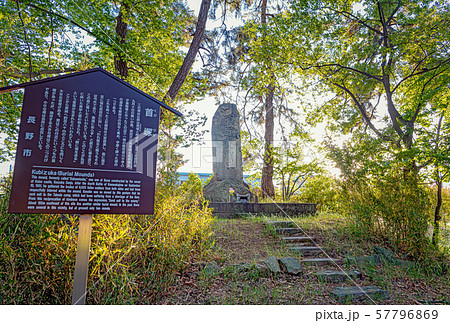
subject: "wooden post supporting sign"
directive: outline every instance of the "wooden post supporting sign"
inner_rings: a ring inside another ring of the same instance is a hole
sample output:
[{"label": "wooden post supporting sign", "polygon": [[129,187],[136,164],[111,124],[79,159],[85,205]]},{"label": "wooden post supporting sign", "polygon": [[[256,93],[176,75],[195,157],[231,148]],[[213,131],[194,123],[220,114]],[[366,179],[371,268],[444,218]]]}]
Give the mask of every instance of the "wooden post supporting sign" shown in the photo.
[{"label": "wooden post supporting sign", "polygon": [[84,214],[80,215],[79,224],[76,260],[74,278],[73,286],[72,301],[72,305],[85,305],[88,271],[89,255],[90,251],[91,237],[91,232],[93,216],[92,214]]}]

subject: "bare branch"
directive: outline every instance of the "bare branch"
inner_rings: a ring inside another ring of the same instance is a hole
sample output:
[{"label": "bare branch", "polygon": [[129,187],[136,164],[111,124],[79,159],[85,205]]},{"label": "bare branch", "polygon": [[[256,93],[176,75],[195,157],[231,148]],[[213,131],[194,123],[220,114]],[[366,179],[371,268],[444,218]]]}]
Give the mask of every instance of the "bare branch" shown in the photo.
[{"label": "bare branch", "polygon": [[74,72],[78,70],[71,68],[67,68],[65,69],[55,69],[43,70],[35,71],[31,72],[31,74],[28,72],[23,72],[17,69],[14,69],[13,73],[5,73],[6,75],[10,77],[17,78],[27,77],[29,76],[34,78],[43,75],[51,75],[63,73],[68,72]]},{"label": "bare branch", "polygon": [[202,0],[194,36],[184,60],[180,68],[164,98],[163,101],[173,103],[191,68],[194,62],[202,40],[205,31],[206,23],[211,2],[211,0]]},{"label": "bare branch", "polygon": [[[57,13],[48,10],[37,6],[31,3],[25,2],[27,3],[23,3],[23,4],[33,8],[44,12],[50,15],[55,16],[72,24],[81,29],[87,33],[92,36],[97,40],[100,40],[107,45],[111,47],[115,47],[112,44],[102,39],[97,35],[88,29],[82,26],[73,20],[69,18],[63,16]],[[18,0],[15,1],[18,2]]]},{"label": "bare branch", "polygon": [[[303,175],[305,176],[302,180],[297,186],[297,188],[292,190],[291,195],[295,194],[303,185],[310,176],[310,174],[305,174],[307,175]],[[301,176],[298,176],[296,182],[297,182],[300,177]]]},{"label": "bare branch", "polygon": [[[380,21],[383,27],[384,30],[385,27],[385,21],[386,23],[382,7],[381,8],[381,4],[379,0],[377,2],[377,7],[380,18]],[[384,36],[384,31],[383,34]]]},{"label": "bare branch", "polygon": [[[420,96],[423,96],[426,87],[432,80],[443,72],[449,68],[447,68],[442,71],[441,72],[434,75],[428,80],[423,84]],[[416,110],[413,116],[409,122],[413,124],[416,120],[420,111],[422,106],[422,102],[419,101],[418,106],[417,104]]]},{"label": "bare branch", "polygon": [[53,17],[51,16],[50,15],[51,32],[51,43],[49,47],[48,54],[48,66],[46,67],[50,68],[51,60],[51,52],[53,47],[54,39],[54,34],[53,21]]}]

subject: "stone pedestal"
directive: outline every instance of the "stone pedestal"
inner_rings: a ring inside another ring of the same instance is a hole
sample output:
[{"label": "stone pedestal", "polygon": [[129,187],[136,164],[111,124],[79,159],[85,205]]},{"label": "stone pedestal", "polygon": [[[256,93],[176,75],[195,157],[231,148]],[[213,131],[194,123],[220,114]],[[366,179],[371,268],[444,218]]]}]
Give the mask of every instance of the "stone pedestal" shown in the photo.
[{"label": "stone pedestal", "polygon": [[252,195],[247,184],[243,183],[243,172],[239,114],[235,104],[226,103],[219,106],[213,117],[211,133],[212,133],[213,157],[213,177],[209,183],[204,187],[204,197],[211,202],[229,202],[229,189],[232,188],[236,194],[244,195],[248,194]]}]

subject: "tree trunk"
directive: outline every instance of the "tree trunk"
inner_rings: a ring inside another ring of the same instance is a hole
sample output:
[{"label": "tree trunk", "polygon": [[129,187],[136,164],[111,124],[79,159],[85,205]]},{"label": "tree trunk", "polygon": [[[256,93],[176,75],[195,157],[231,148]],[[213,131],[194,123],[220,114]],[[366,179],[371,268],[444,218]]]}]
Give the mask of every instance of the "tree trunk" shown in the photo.
[{"label": "tree trunk", "polygon": [[274,95],[274,86],[270,84],[267,88],[267,91],[265,103],[265,143],[263,161],[263,165],[261,181],[261,188],[263,197],[274,197],[275,195],[273,180],[274,169],[273,164],[273,151],[274,129],[273,97]]},{"label": "tree trunk", "polygon": [[180,69],[179,70],[164,99],[166,103],[170,104],[174,101],[190,70],[192,66],[195,61],[195,58],[199,50],[202,39],[205,31],[208,14],[211,3],[211,0],[202,0],[195,32],[193,39],[186,56]]},{"label": "tree trunk", "polygon": [[437,185],[437,200],[435,208],[434,217],[434,226],[432,240],[432,244],[436,246],[437,246],[439,239],[439,226],[441,218],[440,214],[440,210],[442,205],[442,180],[438,179],[436,183]]},{"label": "tree trunk", "polygon": [[[274,129],[274,124],[273,101],[275,87],[272,82],[267,87],[265,102],[264,109],[265,107],[265,143],[263,159],[263,165],[261,183],[262,197],[275,197],[275,192],[273,182],[274,167],[273,166],[273,151]],[[263,0],[261,12],[261,21],[262,25],[267,25],[267,0]],[[271,69],[271,64],[269,60],[268,67],[269,73],[273,76]]]},{"label": "tree trunk", "polygon": [[[116,19],[116,33],[118,41],[121,45],[126,43],[127,29],[127,23],[123,21],[123,16],[127,14],[128,10],[129,9],[127,5],[122,4],[120,8],[119,14]],[[122,79],[127,79],[128,75],[128,67],[127,60],[124,53],[118,48],[114,56],[114,64],[116,71]]]}]

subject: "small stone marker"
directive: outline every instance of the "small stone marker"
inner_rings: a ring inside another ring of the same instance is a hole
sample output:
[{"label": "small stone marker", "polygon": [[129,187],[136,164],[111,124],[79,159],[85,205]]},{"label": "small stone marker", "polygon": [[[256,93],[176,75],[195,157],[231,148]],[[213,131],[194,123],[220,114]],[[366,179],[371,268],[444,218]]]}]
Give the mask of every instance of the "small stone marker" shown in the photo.
[{"label": "small stone marker", "polygon": [[415,262],[401,259],[395,259],[394,261],[395,265],[396,265],[403,268],[404,269],[409,269],[415,267],[416,263]]},{"label": "small stone marker", "polygon": [[318,272],[315,274],[319,281],[334,282],[343,282],[347,280],[352,279],[362,278],[362,274],[358,271],[345,271],[325,270],[327,271]]},{"label": "small stone marker", "polygon": [[216,262],[209,262],[211,263],[207,263],[202,270],[204,273],[213,275],[221,272],[221,268],[218,266]]},{"label": "small stone marker", "polygon": [[251,265],[246,263],[237,263],[239,264],[234,264],[230,266],[234,272],[239,273],[247,272],[251,270]]},{"label": "small stone marker", "polygon": [[259,273],[263,276],[268,276],[270,275],[270,271],[267,265],[263,264],[256,264],[256,269],[258,272]]},{"label": "small stone marker", "polygon": [[302,272],[302,268],[301,264],[298,260],[297,258],[291,257],[284,257],[279,259],[279,264],[282,270],[287,273],[291,274],[296,275],[300,274]]},{"label": "small stone marker", "polygon": [[382,257],[380,258],[385,258],[385,259],[390,261],[394,259],[394,255],[391,250],[381,247],[374,247],[374,253],[379,255]]},{"label": "small stone marker", "polygon": [[378,300],[383,299],[388,299],[389,297],[388,292],[379,288],[375,286],[366,286],[364,287],[337,287],[333,288],[330,292],[333,297],[340,303],[342,304],[353,301],[356,302],[368,299]]},{"label": "small stone marker", "polygon": [[381,263],[380,257],[376,254],[375,254],[371,256],[362,256],[352,257],[346,258],[346,262],[350,263],[351,264],[355,264],[360,266],[373,265],[379,266]]},{"label": "small stone marker", "polygon": [[277,273],[281,272],[280,265],[279,267],[278,259],[274,256],[272,256],[267,259],[263,261],[263,265],[264,263],[269,269],[272,273]]}]

